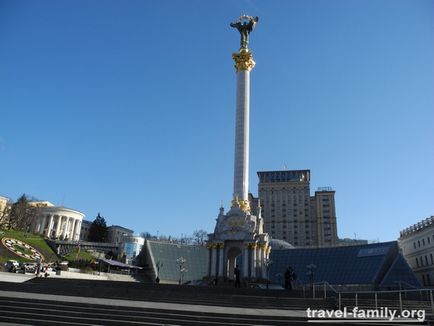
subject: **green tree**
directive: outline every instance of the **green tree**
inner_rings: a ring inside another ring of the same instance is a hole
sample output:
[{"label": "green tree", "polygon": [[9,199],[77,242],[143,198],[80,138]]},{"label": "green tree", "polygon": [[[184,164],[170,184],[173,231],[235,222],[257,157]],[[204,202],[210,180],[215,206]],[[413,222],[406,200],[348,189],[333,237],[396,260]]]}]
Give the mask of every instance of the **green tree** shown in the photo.
[{"label": "green tree", "polygon": [[94,242],[105,242],[107,241],[108,229],[105,219],[98,213],[97,217],[95,219],[92,223],[89,230],[89,241]]}]

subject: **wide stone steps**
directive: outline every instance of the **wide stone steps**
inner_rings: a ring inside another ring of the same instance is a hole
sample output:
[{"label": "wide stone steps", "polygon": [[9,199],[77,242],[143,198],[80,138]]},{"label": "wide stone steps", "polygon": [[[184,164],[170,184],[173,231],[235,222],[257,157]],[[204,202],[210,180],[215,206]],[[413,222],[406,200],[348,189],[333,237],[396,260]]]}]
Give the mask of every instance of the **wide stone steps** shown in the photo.
[{"label": "wide stone steps", "polygon": [[280,290],[240,289],[212,287],[184,286],[160,284],[161,285],[139,283],[100,281],[57,279],[33,279],[32,281],[11,286],[5,283],[0,283],[0,290],[53,294],[89,297],[104,298],[114,298],[128,300],[136,300],[158,302],[167,302],[185,304],[194,304],[229,307],[264,308],[288,309],[325,308],[335,308],[336,299],[318,299],[300,298],[297,293],[288,292]]},{"label": "wide stone steps", "polygon": [[0,322],[7,323],[12,323],[24,325],[117,325],[121,326],[126,325],[235,325],[239,326],[248,325],[307,325],[305,318],[241,315],[219,314],[184,311],[119,307],[110,306],[59,302],[55,301],[27,300],[8,298],[0,298]]}]

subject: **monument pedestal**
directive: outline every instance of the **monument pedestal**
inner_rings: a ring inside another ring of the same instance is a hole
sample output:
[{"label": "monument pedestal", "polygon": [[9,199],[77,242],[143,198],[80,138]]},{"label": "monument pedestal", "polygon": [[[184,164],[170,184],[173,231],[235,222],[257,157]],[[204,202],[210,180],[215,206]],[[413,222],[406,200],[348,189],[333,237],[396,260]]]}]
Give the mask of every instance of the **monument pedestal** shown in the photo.
[{"label": "monument pedestal", "polygon": [[209,265],[208,276],[212,279],[220,278],[227,279],[234,279],[234,270],[237,265],[240,270],[241,278],[250,281],[266,280],[266,262],[269,257],[270,250],[268,233],[263,233],[263,221],[258,208],[258,216],[253,215],[248,211],[243,210],[237,201],[225,215],[223,207],[220,209],[220,213],[218,217],[214,233],[209,235],[208,245],[209,253]]}]

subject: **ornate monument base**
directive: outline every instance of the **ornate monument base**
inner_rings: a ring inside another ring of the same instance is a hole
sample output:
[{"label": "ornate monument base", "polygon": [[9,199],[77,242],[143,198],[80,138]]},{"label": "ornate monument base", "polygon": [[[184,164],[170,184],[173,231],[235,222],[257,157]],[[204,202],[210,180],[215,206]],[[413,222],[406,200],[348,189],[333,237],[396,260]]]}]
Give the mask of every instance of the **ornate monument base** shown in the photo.
[{"label": "ornate monument base", "polygon": [[269,256],[270,250],[268,234],[263,233],[263,221],[259,207],[257,216],[252,215],[249,210],[243,210],[238,200],[234,200],[232,208],[225,214],[223,207],[220,210],[214,233],[209,235],[208,247],[209,251],[208,275],[210,279],[234,279],[234,270],[237,265],[240,270],[240,275],[242,279],[252,282],[266,280],[266,262]]}]

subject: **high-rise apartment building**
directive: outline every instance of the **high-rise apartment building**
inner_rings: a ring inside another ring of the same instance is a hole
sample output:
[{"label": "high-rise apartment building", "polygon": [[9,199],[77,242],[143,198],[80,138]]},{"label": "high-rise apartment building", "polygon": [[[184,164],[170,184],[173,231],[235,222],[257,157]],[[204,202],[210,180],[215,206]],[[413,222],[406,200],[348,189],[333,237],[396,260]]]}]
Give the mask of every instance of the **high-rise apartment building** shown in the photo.
[{"label": "high-rise apartment building", "polygon": [[310,194],[310,170],[287,170],[281,171],[258,172],[259,181],[258,188],[258,195],[262,209],[262,216],[264,220],[264,231],[270,234],[272,238],[284,240],[295,246],[319,247],[336,245],[337,241],[336,213],[335,208],[334,192],[330,187],[318,189],[312,197]]}]

